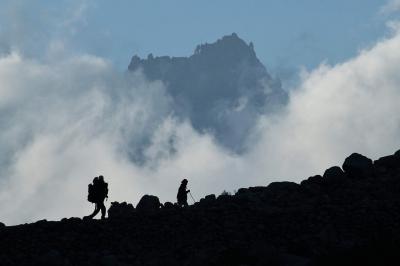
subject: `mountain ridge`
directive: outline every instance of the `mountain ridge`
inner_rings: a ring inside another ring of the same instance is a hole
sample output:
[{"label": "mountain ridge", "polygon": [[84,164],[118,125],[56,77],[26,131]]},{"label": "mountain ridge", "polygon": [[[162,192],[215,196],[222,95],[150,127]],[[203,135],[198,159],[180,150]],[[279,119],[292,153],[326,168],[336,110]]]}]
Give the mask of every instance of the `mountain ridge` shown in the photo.
[{"label": "mountain ridge", "polygon": [[400,151],[374,161],[360,154],[354,153],[345,159],[342,167],[336,166],[327,169],[324,174],[310,177],[298,184],[291,182],[274,182],[265,187],[240,188],[235,195],[223,194],[219,196],[209,195],[187,208],[179,208],[171,203],[160,204],[156,196],[144,196],[135,209],[132,204],[114,202],[109,210],[109,218],[105,220],[82,220],[78,218],[65,218],[58,222],[39,221],[35,223],[0,228],[0,258],[3,265],[183,265],[370,265],[399,265],[400,254]]},{"label": "mountain ridge", "polygon": [[199,45],[195,48],[193,55],[186,57],[175,57],[163,56],[155,57],[150,53],[146,60],[134,55],[127,69],[132,72],[140,71],[151,81],[160,80],[165,84],[167,92],[171,95],[175,103],[174,107],[176,115],[190,120],[194,128],[200,132],[211,132],[222,145],[238,152],[244,151],[248,132],[255,125],[258,115],[272,113],[287,103],[288,95],[282,88],[280,80],[272,78],[265,67],[257,57],[252,43],[248,44],[234,33],[223,37],[213,43],[207,43]]}]

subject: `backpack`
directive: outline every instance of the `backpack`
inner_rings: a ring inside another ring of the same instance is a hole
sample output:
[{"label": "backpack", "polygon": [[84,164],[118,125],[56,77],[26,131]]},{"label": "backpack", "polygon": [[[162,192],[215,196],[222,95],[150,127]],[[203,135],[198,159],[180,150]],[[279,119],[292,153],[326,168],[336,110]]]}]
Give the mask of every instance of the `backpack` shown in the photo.
[{"label": "backpack", "polygon": [[96,201],[96,197],[95,188],[93,184],[89,184],[88,187],[88,195],[87,200],[92,203],[95,203]]}]

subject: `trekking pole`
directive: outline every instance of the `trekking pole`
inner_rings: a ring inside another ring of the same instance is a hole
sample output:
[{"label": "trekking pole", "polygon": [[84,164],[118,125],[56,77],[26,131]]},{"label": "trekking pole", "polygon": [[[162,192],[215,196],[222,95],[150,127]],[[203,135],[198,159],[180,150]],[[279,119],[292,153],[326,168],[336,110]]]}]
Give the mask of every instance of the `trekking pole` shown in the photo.
[{"label": "trekking pole", "polygon": [[194,203],[196,203],[195,199],[194,198],[191,193],[190,191],[189,193]]}]

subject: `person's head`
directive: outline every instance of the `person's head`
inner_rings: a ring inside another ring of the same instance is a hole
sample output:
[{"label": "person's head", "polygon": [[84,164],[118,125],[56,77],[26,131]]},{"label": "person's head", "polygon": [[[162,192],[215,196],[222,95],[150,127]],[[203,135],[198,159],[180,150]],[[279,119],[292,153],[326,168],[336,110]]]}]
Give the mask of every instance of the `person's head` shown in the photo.
[{"label": "person's head", "polygon": [[104,177],[101,175],[98,177],[99,181],[104,182]]},{"label": "person's head", "polygon": [[188,182],[188,180],[187,179],[183,179],[181,182],[181,184],[185,185],[186,186]]},{"label": "person's head", "polygon": [[94,177],[93,182],[94,183],[96,183],[98,181],[98,177]]}]

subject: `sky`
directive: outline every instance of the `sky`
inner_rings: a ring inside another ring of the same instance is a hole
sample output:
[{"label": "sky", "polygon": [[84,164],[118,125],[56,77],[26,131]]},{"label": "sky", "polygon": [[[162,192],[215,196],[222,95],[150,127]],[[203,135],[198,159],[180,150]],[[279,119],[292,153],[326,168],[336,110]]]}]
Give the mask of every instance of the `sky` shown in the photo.
[{"label": "sky", "polygon": [[[205,3],[184,1],[100,1],[0,1],[0,220],[8,225],[44,219],[57,220],[64,217],[89,215],[93,207],[86,201],[87,185],[95,175],[103,174],[109,183],[110,201],[127,201],[136,204],[143,194],[158,195],[162,201],[174,201],[177,187],[183,177],[187,177],[193,195],[198,199],[212,193],[219,194],[224,190],[233,191],[241,187],[262,185],[285,180],[297,182],[312,175],[319,174],[331,166],[343,164],[344,158],[355,151],[375,159],[400,149],[400,44],[399,1],[300,1],[222,1]],[[274,74],[292,73],[297,79],[290,91],[289,102],[285,109],[273,116],[259,115],[254,130],[248,134],[251,141],[245,154],[233,154],[219,145],[210,133],[196,131],[188,120],[178,119],[171,111],[174,103],[161,81],[150,82],[140,72],[127,74],[125,70],[133,53],[143,56],[151,52],[155,55],[190,55],[197,43],[210,42],[235,31],[246,41],[252,41],[260,58]],[[149,162],[145,165],[139,165],[129,159],[129,151],[150,136],[150,140],[143,152]],[[169,153],[172,138],[175,152]]]},{"label": "sky", "polygon": [[[283,68],[295,68],[299,66],[314,67],[324,60],[332,63],[336,63],[354,54],[360,49],[370,44],[379,37],[384,29],[384,20],[377,15],[377,11],[386,2],[382,1],[343,0],[335,1],[308,0],[300,1],[295,0],[241,1],[234,0],[208,1],[183,1],[179,0],[167,1],[130,1],[122,0],[117,4],[106,1],[99,1],[91,14],[93,26],[109,34],[111,40],[118,39],[124,39],[128,41],[115,47],[113,58],[121,58],[117,61],[122,64],[131,53],[137,53],[142,56],[152,53],[159,55],[190,55],[197,44],[207,42],[211,42],[224,35],[235,32],[247,41],[252,41],[262,62],[272,69]],[[98,48],[106,55],[109,46]],[[90,31],[90,25],[84,35]]]},{"label": "sky", "polygon": [[[46,38],[63,38],[73,50],[93,54],[107,59],[120,69],[126,69],[133,54],[137,54],[143,57],[150,53],[157,55],[186,56],[191,55],[196,45],[207,42],[212,42],[225,35],[235,32],[246,41],[254,43],[258,56],[271,72],[285,79],[293,78],[300,67],[314,68],[324,61],[334,64],[354,55],[361,49],[373,44],[376,40],[384,35],[386,20],[392,15],[395,4],[387,5],[386,0],[365,1],[361,0],[346,1],[306,0],[301,1],[293,0],[254,0],[250,1],[228,0],[212,1],[154,0],[150,1],[126,0],[113,1],[101,0],[66,0],[58,1],[44,0],[31,2],[22,0],[12,1],[3,0],[0,5],[3,14],[0,19],[3,30],[9,31],[7,25],[12,22],[13,37],[25,42],[39,50]],[[38,31],[34,36],[29,36],[29,40],[24,39],[25,31]]]}]

